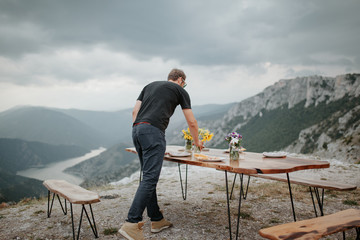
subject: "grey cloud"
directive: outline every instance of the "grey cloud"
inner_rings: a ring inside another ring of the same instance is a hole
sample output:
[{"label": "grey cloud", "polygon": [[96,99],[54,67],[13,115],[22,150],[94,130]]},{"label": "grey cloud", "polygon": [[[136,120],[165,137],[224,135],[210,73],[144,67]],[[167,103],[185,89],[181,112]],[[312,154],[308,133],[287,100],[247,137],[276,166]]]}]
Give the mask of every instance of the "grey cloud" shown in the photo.
[{"label": "grey cloud", "polygon": [[[34,0],[30,1],[2,0],[0,4],[0,19],[4,27],[0,27],[0,54],[9,57],[19,57],[27,53],[49,51],[59,48],[84,48],[99,44],[105,45],[114,51],[125,52],[140,59],[146,59],[156,56],[166,59],[175,59],[184,64],[212,65],[233,64],[251,65],[267,61],[282,64],[313,64],[317,61],[307,62],[315,54],[328,53],[341,56],[345,59],[340,64],[352,67],[356,64],[352,59],[360,54],[360,48],[357,47],[360,37],[357,31],[360,21],[359,15],[360,7],[358,0],[340,1],[333,0],[307,1],[239,1],[232,0],[220,1],[204,1],[200,3],[196,1],[121,1],[117,0],[97,1],[64,1]],[[36,31],[24,33],[24,26],[32,26]],[[12,36],[4,29],[13,29]]]}]

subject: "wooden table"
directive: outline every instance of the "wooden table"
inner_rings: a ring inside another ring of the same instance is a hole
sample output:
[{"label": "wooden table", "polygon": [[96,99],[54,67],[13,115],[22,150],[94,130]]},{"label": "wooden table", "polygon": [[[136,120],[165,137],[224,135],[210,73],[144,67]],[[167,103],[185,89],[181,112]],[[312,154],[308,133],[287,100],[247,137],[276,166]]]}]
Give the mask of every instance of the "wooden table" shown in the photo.
[{"label": "wooden table", "polygon": [[[222,157],[225,159],[220,162],[208,162],[196,160],[193,156],[183,157],[176,157],[166,154],[163,159],[181,164],[192,165],[217,169],[225,171],[225,177],[227,197],[229,227],[230,239],[232,239],[229,198],[229,192],[227,174],[229,172],[241,174],[269,174],[286,173],[287,175],[293,213],[294,213],[289,173],[296,171],[310,169],[316,169],[327,168],[331,165],[326,161],[312,160],[292,157],[278,158],[265,158],[262,154],[258,153],[247,152],[241,153],[241,159],[237,160],[229,160],[229,154],[220,149],[209,149],[209,151],[203,151],[202,154],[213,156]],[[166,153],[176,152],[185,148],[181,146],[167,146]],[[241,201],[241,197],[240,197],[238,210],[237,221],[236,239],[238,239],[239,224]],[[126,151],[136,153],[135,148],[127,148]],[[243,187],[241,178],[240,196],[243,194],[242,191]],[[186,198],[186,189],[185,191],[185,200]],[[179,166],[179,173],[181,174],[180,170]],[[182,190],[183,186],[181,182]],[[184,191],[183,196],[184,198]]]}]

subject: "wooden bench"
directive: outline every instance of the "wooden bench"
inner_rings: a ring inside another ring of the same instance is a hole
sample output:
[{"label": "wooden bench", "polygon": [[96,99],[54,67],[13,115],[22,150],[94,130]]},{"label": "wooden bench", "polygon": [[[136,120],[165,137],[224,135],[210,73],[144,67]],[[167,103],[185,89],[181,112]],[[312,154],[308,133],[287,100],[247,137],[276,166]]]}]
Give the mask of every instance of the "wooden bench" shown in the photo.
[{"label": "wooden bench", "polygon": [[[323,209],[324,193],[324,189],[340,191],[348,191],[355,190],[358,186],[323,180],[309,179],[293,176],[289,177],[289,179],[291,184],[296,184],[310,187],[309,188],[311,196],[315,214],[316,218],[318,215],[314,198],[314,194],[317,202],[321,217],[324,215]],[[250,181],[250,177],[256,177],[260,178],[273,180],[280,181],[288,183],[287,174],[248,174],[249,177],[246,191],[242,191],[245,192],[243,196],[245,199]],[[292,198],[291,187],[289,183],[290,197],[293,207],[293,202]],[[296,221],[296,218],[294,208],[293,209],[294,220]],[[320,194],[319,188],[323,190]],[[235,182],[236,175],[235,174],[234,181]],[[241,182],[243,177],[241,176]]]},{"label": "wooden bench", "polygon": [[360,209],[350,209],[341,211],[334,214],[306,220],[279,225],[259,230],[259,233],[262,237],[274,240],[297,239],[311,239],[315,240],[325,236],[333,234],[339,232],[343,232],[343,236],[345,240],[345,231],[354,228],[356,229],[357,237],[356,239],[360,239]]},{"label": "wooden bench", "polygon": [[[98,194],[94,192],[89,191],[79,186],[69,183],[64,180],[46,180],[42,183],[48,190],[48,202],[47,217],[50,217],[53,204],[56,195],[58,199],[63,212],[66,216],[67,212],[67,207],[66,200],[70,202],[71,215],[73,235],[73,239],[79,239],[80,232],[83,214],[85,212],[86,215],[91,228],[96,238],[98,238],[98,234],[92,208],[90,204],[100,202],[100,198]],[[74,221],[72,204],[81,204],[82,206],[77,236],[76,238],[74,226]],[[87,211],[84,205],[89,205],[92,221],[91,220]],[[65,202],[65,208],[64,208],[59,196],[63,197]],[[50,193],[53,193],[52,199],[50,205]]]}]

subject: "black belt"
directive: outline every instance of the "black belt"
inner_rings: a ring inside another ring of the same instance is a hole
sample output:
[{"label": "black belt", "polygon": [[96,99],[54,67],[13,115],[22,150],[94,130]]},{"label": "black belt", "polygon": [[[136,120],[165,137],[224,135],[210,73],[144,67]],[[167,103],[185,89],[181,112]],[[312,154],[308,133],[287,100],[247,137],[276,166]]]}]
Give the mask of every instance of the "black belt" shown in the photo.
[{"label": "black belt", "polygon": [[133,126],[136,126],[142,124],[151,124],[148,122],[140,122],[138,123],[134,123]]}]

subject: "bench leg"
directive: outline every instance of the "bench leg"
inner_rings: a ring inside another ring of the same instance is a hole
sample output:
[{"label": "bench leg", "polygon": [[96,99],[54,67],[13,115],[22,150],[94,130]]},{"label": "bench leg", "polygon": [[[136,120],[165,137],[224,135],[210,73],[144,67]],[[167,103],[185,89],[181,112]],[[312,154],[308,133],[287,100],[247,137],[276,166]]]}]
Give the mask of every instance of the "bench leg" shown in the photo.
[{"label": "bench leg", "polygon": [[[322,188],[322,194],[320,199],[320,194],[318,188],[316,187],[314,187],[314,192],[316,197],[320,212],[321,216],[324,216],[323,209],[324,192],[324,188]],[[315,203],[314,200],[312,189],[312,187],[309,187],[312,200],[314,208],[315,216],[318,217],[318,216]]]},{"label": "bench leg", "polygon": [[289,191],[291,203],[293,214],[294,221],[296,222],[296,216],[294,207],[293,198],[292,194],[290,181],[289,174],[290,173],[286,173],[287,177]]},{"label": "bench leg", "polygon": [[98,233],[96,226],[94,215],[92,209],[91,204],[89,204],[89,208],[90,207],[92,222],[87,211],[84,204],[82,204],[82,208],[80,216],[79,224],[77,233],[77,237],[76,238],[75,231],[74,223],[73,212],[72,203],[70,203],[71,213],[72,226],[73,236],[73,240],[77,239],[78,240],[80,236],[81,225],[82,223],[83,213],[85,212],[86,215],[90,226],[95,236],[95,238],[99,238]]},{"label": "bench leg", "polygon": [[[188,164],[186,164],[185,179],[185,187],[183,185],[181,171],[180,167],[180,163],[178,163],[178,168],[179,172],[180,180],[181,187],[183,200],[186,200],[187,196],[187,185],[188,169]],[[184,187],[185,188],[185,192],[184,189]]]},{"label": "bench leg", "polygon": [[91,221],[84,205],[83,206],[83,210],[85,211],[88,221],[93,232],[96,238],[98,238],[98,234],[95,221],[94,215],[93,213],[91,204],[89,204],[89,206],[91,214],[92,222]]},{"label": "bench leg", "polygon": [[54,193],[53,194],[51,202],[51,206],[50,203],[50,196],[51,194],[49,190],[48,191],[48,202],[47,215],[49,219],[50,217],[53,205],[54,200],[55,198],[55,194],[57,197],[61,207],[64,214],[65,215],[67,215],[67,210],[66,199],[64,199],[65,201],[65,210],[61,202],[59,195]]}]

